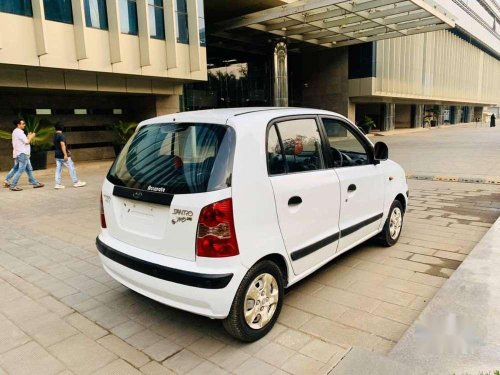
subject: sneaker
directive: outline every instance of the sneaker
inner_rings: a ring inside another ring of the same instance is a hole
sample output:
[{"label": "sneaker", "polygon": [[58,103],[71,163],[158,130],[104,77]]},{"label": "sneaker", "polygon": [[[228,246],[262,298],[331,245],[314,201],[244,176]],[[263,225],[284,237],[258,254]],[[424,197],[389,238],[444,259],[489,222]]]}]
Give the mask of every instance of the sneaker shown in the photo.
[{"label": "sneaker", "polygon": [[10,187],[8,188],[12,191],[20,191],[24,190],[16,186],[14,187]]},{"label": "sneaker", "polygon": [[54,188],[57,189],[64,189],[65,187],[65,186],[60,184],[56,184]]},{"label": "sneaker", "polygon": [[35,185],[33,185],[33,188],[40,188],[44,187],[44,184],[39,182],[40,183],[38,183]]},{"label": "sneaker", "polygon": [[8,181],[4,181],[4,186],[5,188],[9,188],[10,187],[10,183]]},{"label": "sneaker", "polygon": [[73,185],[75,188],[82,187],[86,186],[86,182],[80,181],[78,181]]}]

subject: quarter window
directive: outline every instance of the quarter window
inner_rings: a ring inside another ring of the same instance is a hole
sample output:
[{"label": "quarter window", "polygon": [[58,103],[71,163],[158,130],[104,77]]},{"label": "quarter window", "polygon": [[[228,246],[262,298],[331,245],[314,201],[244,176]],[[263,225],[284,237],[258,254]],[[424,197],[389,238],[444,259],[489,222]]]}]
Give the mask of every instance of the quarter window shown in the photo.
[{"label": "quarter window", "polygon": [[106,30],[108,29],[108,24],[107,15],[106,4],[105,0],[84,0],[86,26],[89,27],[101,29]]},{"label": "quarter window", "polygon": [[267,144],[268,173],[271,175],[281,174],[285,173],[285,165],[283,153],[280,141],[277,134],[276,127],[273,125],[269,130]]},{"label": "quarter window", "polygon": [[32,17],[32,11],[31,0],[0,0],[0,12],[10,13],[20,15]]},{"label": "quarter window", "polygon": [[163,6],[163,0],[148,0],[148,10],[150,29],[150,37],[158,39],[165,39],[164,13]]},{"label": "quarter window", "polygon": [[177,42],[179,43],[188,44],[189,42],[188,15],[186,0],[175,0],[175,4],[176,8],[175,8],[177,16]]},{"label": "quarter window", "polygon": [[72,10],[71,0],[44,0],[44,4],[45,18],[48,20],[65,23],[73,23],[73,19]]},{"label": "quarter window", "polygon": [[277,124],[278,131],[281,137],[287,170],[290,173],[318,170],[324,168],[324,164],[321,147],[321,140],[316,121],[315,119],[298,119],[281,122]]},{"label": "quarter window", "polygon": [[120,8],[120,24],[122,33],[134,35],[138,35],[137,5],[135,0],[120,0],[119,6]]},{"label": "quarter window", "polygon": [[329,143],[330,148],[335,167],[348,167],[366,165],[370,163],[367,151],[363,144],[354,133],[350,126],[339,120],[328,118],[322,118]]}]

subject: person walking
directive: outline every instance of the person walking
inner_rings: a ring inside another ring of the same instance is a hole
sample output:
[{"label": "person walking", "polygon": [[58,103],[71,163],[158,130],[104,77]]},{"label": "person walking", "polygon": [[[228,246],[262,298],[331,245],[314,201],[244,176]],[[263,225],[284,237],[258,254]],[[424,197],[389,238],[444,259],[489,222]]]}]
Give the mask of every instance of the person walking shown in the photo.
[{"label": "person walking", "polygon": [[495,118],[496,119],[494,114],[492,114],[490,118],[490,127],[494,127],[496,126],[495,122]]},{"label": "person walking", "polygon": [[[17,184],[23,172],[27,173],[29,182],[35,188],[40,188],[44,186],[44,184],[37,181],[33,174],[33,169],[30,160],[31,149],[30,144],[33,139],[37,135],[34,133],[29,133],[27,137],[24,131],[26,124],[23,119],[16,119],[14,122],[15,128],[12,134],[13,155],[16,161],[13,169],[15,170],[12,176],[12,181],[9,186],[10,191],[21,191],[22,189],[17,186]],[[12,173],[12,169],[7,178]],[[17,164],[17,171],[15,169]]]},{"label": "person walking", "polygon": [[63,133],[63,126],[60,124],[56,124],[55,127],[56,132],[54,136],[54,144],[56,164],[55,179],[55,189],[63,189],[66,187],[61,184],[62,174],[62,169],[64,165],[68,169],[74,188],[86,186],[86,182],[78,180],[77,174],[72,160],[70,151],[68,149],[66,139]]}]

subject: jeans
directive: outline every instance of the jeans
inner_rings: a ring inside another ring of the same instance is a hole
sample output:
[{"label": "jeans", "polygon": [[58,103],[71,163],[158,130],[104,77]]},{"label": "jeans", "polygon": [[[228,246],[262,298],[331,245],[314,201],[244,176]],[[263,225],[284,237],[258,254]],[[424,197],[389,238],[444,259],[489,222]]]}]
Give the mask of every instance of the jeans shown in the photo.
[{"label": "jeans", "polygon": [[29,178],[28,179],[30,184],[35,185],[39,183],[36,179],[33,174],[33,169],[31,164],[29,155],[23,154],[23,153],[18,155],[16,159],[16,163],[18,167],[17,171],[13,174],[12,180],[11,187],[16,187],[20,177],[25,170]]},{"label": "jeans", "polygon": [[15,160],[14,158],[14,165],[12,169],[10,171],[5,178],[5,181],[10,182],[10,181],[18,169],[19,165],[16,158]]},{"label": "jeans", "polygon": [[78,178],[76,172],[73,161],[72,160],[69,156],[67,161],[64,161],[64,159],[60,159],[56,158],[56,164],[55,181],[57,185],[61,185],[61,179],[62,169],[64,165],[68,168],[70,176],[74,185],[77,181],[78,183]]}]

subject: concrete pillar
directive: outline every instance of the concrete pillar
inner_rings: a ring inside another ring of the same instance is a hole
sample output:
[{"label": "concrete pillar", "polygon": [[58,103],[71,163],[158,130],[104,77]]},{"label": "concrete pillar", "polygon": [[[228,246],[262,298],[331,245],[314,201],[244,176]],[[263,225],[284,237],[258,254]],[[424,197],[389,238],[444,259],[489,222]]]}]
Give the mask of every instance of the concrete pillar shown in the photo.
[{"label": "concrete pillar", "polygon": [[174,113],[180,112],[180,95],[157,95],[155,100],[156,108],[156,116],[164,115]]},{"label": "concrete pillar", "polygon": [[450,124],[457,124],[459,121],[459,107],[455,106],[451,106],[450,109]]},{"label": "concrete pillar", "polygon": [[387,131],[394,130],[395,128],[395,104],[393,103],[383,103],[383,110],[382,131]]},{"label": "concrete pillar", "polygon": [[274,52],[274,105],[280,107],[288,107],[288,73],[287,50],[287,45],[283,42],[278,42],[275,47]]},{"label": "concrete pillar", "polygon": [[467,110],[466,115],[464,120],[466,123],[470,123],[474,121],[474,107],[472,106],[466,106]]},{"label": "concrete pillar", "polygon": [[415,104],[417,105],[412,105],[411,120],[411,127],[414,128],[419,128],[423,126],[424,109],[424,105],[420,104]]},{"label": "concrete pillar", "polygon": [[348,104],[347,113],[346,117],[354,123],[356,123],[356,115],[355,117],[356,111],[356,104],[352,102],[348,99]]}]

